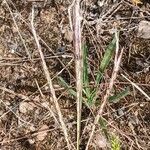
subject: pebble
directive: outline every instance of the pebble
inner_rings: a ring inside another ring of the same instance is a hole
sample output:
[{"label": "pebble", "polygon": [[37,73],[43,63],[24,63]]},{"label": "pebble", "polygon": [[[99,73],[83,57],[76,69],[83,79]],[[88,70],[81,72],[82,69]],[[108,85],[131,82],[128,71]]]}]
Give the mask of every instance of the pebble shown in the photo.
[{"label": "pebble", "polygon": [[138,31],[137,36],[144,39],[150,39],[150,21],[146,21],[144,20],[140,22],[139,21],[138,27]]}]

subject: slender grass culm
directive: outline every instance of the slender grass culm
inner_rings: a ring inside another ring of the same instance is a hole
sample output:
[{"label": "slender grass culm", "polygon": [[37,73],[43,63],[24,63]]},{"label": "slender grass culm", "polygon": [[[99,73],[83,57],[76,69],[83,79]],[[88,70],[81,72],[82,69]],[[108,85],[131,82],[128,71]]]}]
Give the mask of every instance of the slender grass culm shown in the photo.
[{"label": "slender grass culm", "polygon": [[74,48],[75,60],[75,64],[76,80],[76,87],[77,95],[76,99],[77,105],[77,150],[81,149],[80,148],[80,141],[81,119],[82,102],[82,72],[83,66],[82,57],[81,40],[81,23],[80,4],[80,0],[75,0],[73,4],[73,28],[72,28],[74,33],[73,34]]}]

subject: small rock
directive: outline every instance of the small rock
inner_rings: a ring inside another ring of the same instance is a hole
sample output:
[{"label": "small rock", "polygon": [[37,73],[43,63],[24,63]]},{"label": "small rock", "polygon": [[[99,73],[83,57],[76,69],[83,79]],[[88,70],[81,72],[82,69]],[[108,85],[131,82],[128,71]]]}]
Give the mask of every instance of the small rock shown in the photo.
[{"label": "small rock", "polygon": [[43,141],[47,135],[48,131],[47,133],[48,127],[47,125],[43,125],[39,130],[38,134],[37,135],[37,140],[39,141]]},{"label": "small rock", "polygon": [[73,32],[72,31],[68,29],[69,30],[66,30],[64,37],[65,39],[71,43],[73,40]]},{"label": "small rock", "polygon": [[120,117],[124,115],[125,114],[124,110],[125,112],[124,108],[119,108],[117,111],[118,116]]},{"label": "small rock", "polygon": [[26,113],[29,111],[33,110],[34,109],[34,105],[31,105],[34,103],[26,102],[21,102],[19,106],[19,110],[20,112],[25,114]]},{"label": "small rock", "polygon": [[107,146],[107,142],[106,138],[102,135],[97,133],[95,137],[94,142],[99,148],[106,148]]},{"label": "small rock", "polygon": [[138,31],[137,36],[144,39],[150,39],[150,22],[148,21],[144,21],[144,20],[140,22],[138,26]]},{"label": "small rock", "polygon": [[35,140],[33,139],[28,139],[28,141],[31,145],[35,143]]}]

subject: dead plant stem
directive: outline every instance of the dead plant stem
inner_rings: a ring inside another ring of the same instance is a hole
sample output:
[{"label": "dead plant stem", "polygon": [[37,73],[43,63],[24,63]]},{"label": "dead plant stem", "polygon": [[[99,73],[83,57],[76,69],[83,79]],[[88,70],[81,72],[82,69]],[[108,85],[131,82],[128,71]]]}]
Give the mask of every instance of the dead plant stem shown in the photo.
[{"label": "dead plant stem", "polygon": [[81,19],[80,12],[80,0],[76,0],[74,3],[73,12],[73,23],[74,39],[74,43],[75,55],[75,59],[76,69],[75,67],[76,73],[76,81],[77,97],[77,150],[79,150],[80,146],[80,141],[81,119],[82,102],[82,73],[83,63],[82,58],[81,41],[81,21],[80,17]]},{"label": "dead plant stem", "polygon": [[71,149],[71,144],[70,146],[69,138],[66,126],[63,120],[63,117],[60,109],[59,104],[57,100],[57,99],[53,85],[48,69],[45,61],[44,56],[42,51],[41,46],[38,39],[34,26],[34,5],[32,8],[32,18],[31,20],[32,32],[36,42],[38,49],[42,62],[43,69],[48,83],[52,96],[52,98],[54,102],[59,118],[60,123],[63,131],[64,133],[65,139],[67,143],[68,149]]},{"label": "dead plant stem", "polygon": [[121,50],[120,55],[118,54],[119,50],[119,38],[117,33],[117,29],[116,31],[116,35],[115,33],[116,39],[116,52],[115,57],[114,68],[113,70],[111,79],[107,90],[105,95],[104,96],[103,101],[100,107],[96,117],[95,118],[91,133],[86,147],[86,150],[88,150],[88,148],[93,137],[96,127],[97,123],[98,125],[99,120],[102,115],[104,108],[107,102],[107,100],[110,94],[113,87],[114,82],[117,76],[117,75],[119,68],[123,52],[123,49]]}]

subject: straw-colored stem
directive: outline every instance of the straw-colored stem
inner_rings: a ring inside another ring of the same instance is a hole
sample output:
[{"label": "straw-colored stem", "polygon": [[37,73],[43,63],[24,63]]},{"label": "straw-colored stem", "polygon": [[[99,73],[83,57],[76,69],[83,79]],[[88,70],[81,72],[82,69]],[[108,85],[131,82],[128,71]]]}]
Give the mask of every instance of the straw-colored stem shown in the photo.
[{"label": "straw-colored stem", "polygon": [[74,4],[73,13],[73,22],[74,38],[74,42],[75,56],[76,72],[76,81],[77,97],[77,150],[79,150],[80,144],[80,138],[81,122],[81,117],[82,101],[82,77],[83,63],[82,59],[81,42],[81,22],[80,17],[81,19],[80,12],[80,0],[76,0]]}]

